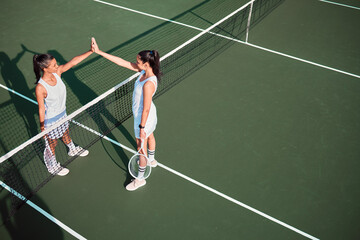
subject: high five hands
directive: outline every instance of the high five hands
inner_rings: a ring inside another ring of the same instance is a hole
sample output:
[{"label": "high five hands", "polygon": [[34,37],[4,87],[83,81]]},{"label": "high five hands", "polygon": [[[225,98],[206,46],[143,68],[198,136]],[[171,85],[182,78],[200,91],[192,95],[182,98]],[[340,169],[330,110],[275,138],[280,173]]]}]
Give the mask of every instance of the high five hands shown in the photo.
[{"label": "high five hands", "polygon": [[94,37],[92,37],[91,40],[91,50],[96,53],[98,53],[100,51],[98,46]]}]

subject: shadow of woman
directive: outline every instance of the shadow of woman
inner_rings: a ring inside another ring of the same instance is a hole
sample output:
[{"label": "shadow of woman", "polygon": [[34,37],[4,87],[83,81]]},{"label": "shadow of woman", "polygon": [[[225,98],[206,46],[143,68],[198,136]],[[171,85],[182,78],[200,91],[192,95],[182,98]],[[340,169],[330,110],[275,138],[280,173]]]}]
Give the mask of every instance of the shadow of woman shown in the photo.
[{"label": "shadow of woman", "polygon": [[[16,91],[30,98],[33,98],[32,90],[28,86],[26,80],[24,76],[18,67],[17,64],[26,51],[24,47],[21,52],[17,54],[16,58],[10,59],[9,56],[4,52],[0,52],[0,62],[1,74],[4,81],[7,87]],[[13,93],[9,92],[11,98],[11,102],[14,106],[16,110],[21,117],[26,127],[27,135],[25,137],[23,133],[17,137],[16,141],[19,141],[16,146],[7,146],[11,148],[15,147],[38,133],[38,125],[36,122],[37,108],[35,104],[30,104],[25,106],[24,101],[17,95]],[[13,136],[14,133],[18,132],[18,129],[13,129],[13,127],[19,127],[15,124],[11,126],[6,126],[6,129],[1,130],[9,132],[9,137]]]},{"label": "shadow of woman", "polygon": [[[11,239],[52,239],[59,240],[64,239],[64,235],[59,226],[48,220],[43,215],[31,208],[23,205],[27,204],[3,188],[0,189],[0,211],[2,220],[0,228],[5,228],[8,233],[11,237]],[[6,168],[2,167],[0,174],[2,179],[5,184],[8,182],[12,184],[10,187],[24,196],[30,198],[32,194],[31,189],[23,179],[16,166],[11,160],[7,160],[6,164]],[[49,208],[38,196],[34,195],[31,200],[37,203],[38,206],[51,215]],[[21,206],[21,211],[18,211]]]},{"label": "shadow of woman", "polygon": [[[118,124],[119,120],[115,118],[113,114],[109,112],[103,102],[99,102],[97,107],[100,111],[91,112],[90,116],[99,128],[101,134],[105,134],[112,139],[116,139],[112,133],[108,126],[110,121],[110,126],[115,124],[119,126],[117,127],[126,139],[131,143],[134,148],[136,148],[136,143],[134,139],[127,129],[120,124]],[[62,75],[64,82],[68,85],[71,90],[70,94],[74,95],[69,97],[77,98],[81,106],[86,104],[97,97],[99,96],[90,88],[77,77],[74,70],[70,69]],[[122,161],[125,167],[127,166],[129,159],[122,148],[118,147],[114,147],[117,154]],[[55,50],[49,50],[48,53],[55,57],[55,58],[59,64],[65,64],[67,61],[63,58],[61,54]],[[128,173],[127,169],[123,167],[111,156],[110,152],[106,150],[114,163],[125,172],[127,173],[126,183],[130,180],[130,176]],[[105,150],[106,148],[102,141]],[[76,139],[73,140],[76,142]]]}]

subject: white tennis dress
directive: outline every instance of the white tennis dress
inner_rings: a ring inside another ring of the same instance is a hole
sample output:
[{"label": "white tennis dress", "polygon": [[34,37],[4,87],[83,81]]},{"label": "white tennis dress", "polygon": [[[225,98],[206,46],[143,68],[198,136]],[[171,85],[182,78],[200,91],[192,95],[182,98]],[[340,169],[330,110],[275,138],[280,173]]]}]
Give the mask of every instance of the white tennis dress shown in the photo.
[{"label": "white tennis dress", "polygon": [[[45,106],[45,119],[44,123],[45,129],[47,129],[58,121],[66,117],[66,87],[61,78],[55,73],[53,73],[57,81],[56,85],[52,86],[47,83],[41,78],[38,82],[43,85],[47,92],[47,96],[44,100]],[[48,136],[53,139],[61,138],[69,126],[69,122],[65,122],[64,124],[53,130],[49,132]]]},{"label": "white tennis dress", "polygon": [[[135,82],[132,101],[132,108],[134,119],[134,127],[135,137],[139,139],[140,139],[140,132],[139,125],[141,122],[141,118],[143,110],[143,87],[146,82],[151,81],[155,86],[155,90],[153,94],[153,97],[157,89],[157,78],[156,76],[152,76],[140,82],[140,78],[145,74],[145,71],[143,70]],[[146,138],[156,129],[157,119],[156,107],[155,106],[153,102],[151,102],[151,105],[149,114],[145,125],[145,129],[144,130],[146,134]]]}]

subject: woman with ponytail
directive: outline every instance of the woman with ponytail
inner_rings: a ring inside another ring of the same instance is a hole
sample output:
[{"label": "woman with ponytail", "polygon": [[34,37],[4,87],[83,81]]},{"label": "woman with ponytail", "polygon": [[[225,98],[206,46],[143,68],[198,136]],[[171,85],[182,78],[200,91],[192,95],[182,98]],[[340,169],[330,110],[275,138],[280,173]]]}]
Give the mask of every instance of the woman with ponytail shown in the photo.
[{"label": "woman with ponytail", "polygon": [[[152,98],[156,91],[161,74],[160,67],[160,60],[159,53],[155,50],[146,50],[139,52],[136,59],[136,63],[132,63],[116,56],[111,55],[100,50],[94,38],[92,40],[92,50],[96,53],[104,57],[118,65],[129,69],[136,72],[141,72],[135,83],[132,101],[132,108],[134,119],[134,128],[138,151],[141,149],[141,144],[143,140],[142,154],[147,155],[153,168],[157,166],[157,162],[154,157],[156,144],[154,134],[157,122],[156,108],[152,100]],[[126,187],[126,190],[133,191],[146,184],[146,180],[133,179]],[[142,169],[145,170],[146,162],[140,161],[139,174],[143,174]]]},{"label": "woman with ponytail", "polygon": [[[43,131],[56,123],[66,117],[66,88],[61,78],[61,74],[65,72],[85,59],[94,52],[90,50],[87,52],[75,57],[66,64],[58,66],[55,58],[49,54],[34,55],[33,62],[34,71],[36,78],[36,86],[35,91],[39,109],[40,130]],[[57,144],[57,139],[62,138],[62,140],[67,146],[69,148],[68,155],[73,156],[77,155],[84,156],[88,155],[88,151],[79,146],[75,146],[69,135],[69,123],[66,122],[49,132],[45,137],[44,163],[51,174],[62,176],[68,174],[69,170],[60,166],[55,157],[55,148]]]}]

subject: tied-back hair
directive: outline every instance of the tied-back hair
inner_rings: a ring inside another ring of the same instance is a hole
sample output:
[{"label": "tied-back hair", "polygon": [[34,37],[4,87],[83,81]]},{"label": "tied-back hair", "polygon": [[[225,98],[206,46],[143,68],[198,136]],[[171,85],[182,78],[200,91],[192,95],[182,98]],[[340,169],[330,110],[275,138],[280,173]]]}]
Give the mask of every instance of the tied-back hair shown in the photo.
[{"label": "tied-back hair", "polygon": [[145,50],[140,52],[139,52],[138,56],[139,55],[142,62],[144,63],[148,62],[153,71],[153,72],[156,76],[159,82],[160,82],[161,76],[162,76],[162,72],[160,70],[160,57],[158,51],[154,50]]},{"label": "tied-back hair", "polygon": [[47,68],[51,60],[55,58],[52,55],[48,54],[39,54],[41,55],[35,54],[33,58],[33,64],[34,72],[36,77],[36,81],[35,84],[37,84],[41,77],[41,73],[45,67],[46,68]]}]

